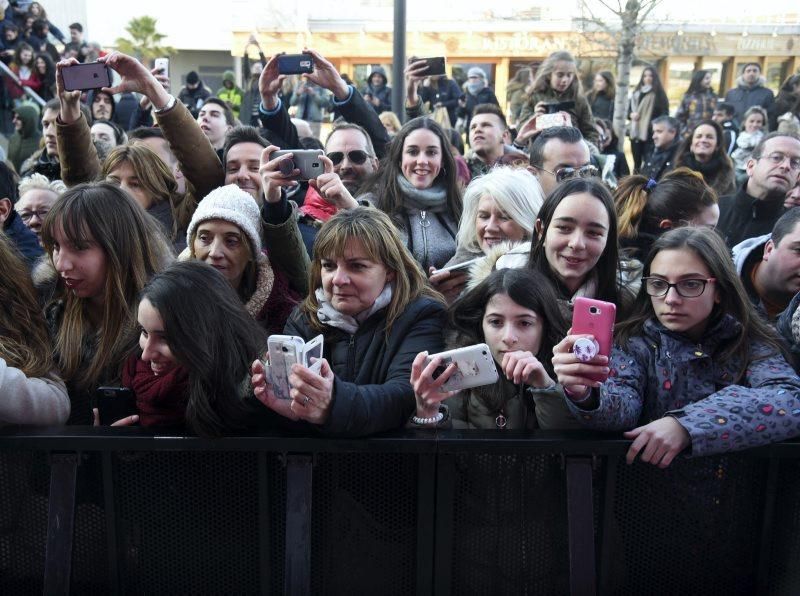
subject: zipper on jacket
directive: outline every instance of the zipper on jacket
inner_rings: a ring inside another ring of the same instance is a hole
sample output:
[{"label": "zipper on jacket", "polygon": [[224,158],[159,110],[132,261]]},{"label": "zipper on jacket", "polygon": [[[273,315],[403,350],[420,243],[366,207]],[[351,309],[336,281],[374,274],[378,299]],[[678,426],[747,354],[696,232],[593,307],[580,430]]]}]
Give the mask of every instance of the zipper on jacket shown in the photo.
[{"label": "zipper on jacket", "polygon": [[431,225],[426,218],[426,211],[421,209],[420,214],[421,219],[420,224],[422,229],[423,247],[423,271],[427,271],[429,265],[428,260],[428,245],[426,229]]},{"label": "zipper on jacket", "polygon": [[355,363],[354,350],[355,334],[349,336],[349,341],[347,351],[347,363],[348,379],[352,380],[355,379]]}]

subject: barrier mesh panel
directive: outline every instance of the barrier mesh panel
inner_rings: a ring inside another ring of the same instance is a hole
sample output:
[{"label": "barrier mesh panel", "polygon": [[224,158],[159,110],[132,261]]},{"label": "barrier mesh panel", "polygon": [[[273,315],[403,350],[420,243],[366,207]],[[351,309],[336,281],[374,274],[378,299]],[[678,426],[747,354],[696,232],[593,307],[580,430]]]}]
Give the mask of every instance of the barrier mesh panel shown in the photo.
[{"label": "barrier mesh panel", "polygon": [[413,455],[354,453],[350,454],[321,454],[316,457],[313,473],[313,512],[312,517],[311,594],[359,594],[404,595],[414,593],[416,577],[417,457]]},{"label": "barrier mesh panel", "polygon": [[44,455],[15,451],[2,451],[0,455],[0,594],[42,594],[45,556],[45,541],[47,525],[47,482],[43,490],[36,491],[31,481],[35,463],[40,469],[37,475],[49,480],[49,469]]},{"label": "barrier mesh panel", "polygon": [[456,474],[453,509],[452,560],[452,594],[558,594],[569,592],[566,501],[566,485],[560,457],[552,455],[517,456],[509,455],[464,454],[455,457]]},{"label": "barrier mesh panel", "polygon": [[770,589],[770,594],[779,595],[796,595],[800,590],[800,523],[800,460],[794,459],[780,462],[772,532],[769,575],[767,579]]},{"label": "barrier mesh panel", "polygon": [[606,520],[606,544],[609,548],[606,593],[640,595],[644,593],[723,595],[754,593],[760,525],[767,465],[763,460],[722,457],[707,457],[693,460],[678,458],[665,470],[639,463],[629,466],[622,460],[618,462],[613,519]]},{"label": "barrier mesh panel", "polygon": [[259,590],[259,495],[257,457],[256,453],[220,452],[188,452],[124,453],[115,454],[115,503],[118,522],[119,565],[123,593],[256,594]]}]

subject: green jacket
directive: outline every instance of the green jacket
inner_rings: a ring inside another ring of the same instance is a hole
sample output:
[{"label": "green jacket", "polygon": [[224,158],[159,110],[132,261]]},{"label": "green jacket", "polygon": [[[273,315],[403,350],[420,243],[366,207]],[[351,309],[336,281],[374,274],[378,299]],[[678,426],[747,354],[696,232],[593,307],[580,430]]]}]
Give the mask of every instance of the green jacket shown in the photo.
[{"label": "green jacket", "polygon": [[243,91],[235,83],[235,76],[233,72],[229,70],[224,72],[223,77],[223,81],[230,81],[233,83],[233,87],[229,89],[224,86],[219,89],[216,94],[219,98],[229,104],[235,118],[239,119],[240,113],[240,109],[243,98]]},{"label": "green jacket", "polygon": [[39,126],[39,110],[33,105],[24,103],[14,110],[22,122],[22,127],[20,131],[16,132],[10,137],[8,148],[8,159],[14,166],[17,172],[21,172],[21,167],[24,161],[40,148],[40,143],[42,136]]}]

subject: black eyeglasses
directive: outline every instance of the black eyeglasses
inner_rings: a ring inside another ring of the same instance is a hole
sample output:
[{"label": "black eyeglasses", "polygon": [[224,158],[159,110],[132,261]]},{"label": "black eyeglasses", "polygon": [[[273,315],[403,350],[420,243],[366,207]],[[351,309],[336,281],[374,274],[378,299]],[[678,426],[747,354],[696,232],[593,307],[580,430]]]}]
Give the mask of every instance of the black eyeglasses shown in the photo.
[{"label": "black eyeglasses", "polygon": [[572,178],[584,178],[599,177],[599,171],[594,165],[586,165],[578,168],[566,167],[561,168],[554,172],[545,169],[540,167],[538,168],[554,176],[559,183]]},{"label": "black eyeglasses", "polygon": [[655,277],[643,277],[647,294],[653,297],[664,297],[668,293],[670,288],[675,288],[679,296],[686,298],[693,298],[702,295],[708,282],[716,282],[716,278],[696,279],[685,279],[673,284],[661,278]]},{"label": "black eyeglasses", "polygon": [[[365,163],[369,156],[364,150],[353,150],[346,153],[349,161],[357,165],[361,165]],[[342,152],[331,152],[326,155],[332,162],[334,166],[338,165],[343,161],[345,154]]]},{"label": "black eyeglasses", "polygon": [[26,211],[19,212],[19,215],[23,222],[27,223],[32,219],[35,214],[39,219],[43,221],[45,217],[49,212],[49,208],[48,210]]}]

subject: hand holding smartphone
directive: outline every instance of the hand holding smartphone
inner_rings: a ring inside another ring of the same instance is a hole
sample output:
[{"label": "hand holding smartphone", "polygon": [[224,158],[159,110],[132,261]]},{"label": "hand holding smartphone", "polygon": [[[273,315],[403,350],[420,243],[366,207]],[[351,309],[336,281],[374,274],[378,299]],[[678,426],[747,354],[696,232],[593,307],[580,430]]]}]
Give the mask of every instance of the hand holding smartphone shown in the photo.
[{"label": "hand holding smartphone", "polygon": [[278,56],[278,70],[279,74],[309,74],[313,72],[314,68],[313,56],[309,53],[303,53],[299,54],[285,54]]},{"label": "hand holding smartphone", "polygon": [[95,395],[96,406],[98,410],[100,424],[104,426],[109,426],[119,420],[138,413],[136,406],[135,396],[133,392],[130,388],[122,387],[112,387],[104,386],[97,389]]},{"label": "hand holding smartphone", "polygon": [[298,149],[294,150],[283,150],[275,151],[270,158],[277,159],[288,154],[292,154],[292,158],[281,161],[279,165],[281,173],[285,177],[291,177],[294,170],[299,168],[300,172],[296,179],[302,181],[307,181],[316,178],[324,173],[324,164],[320,158],[324,154],[322,150],[307,150]]},{"label": "hand holding smartphone", "polygon": [[104,63],[99,62],[79,63],[60,68],[64,84],[65,91],[78,91],[91,90],[112,87],[111,71]]},{"label": "hand holding smartphone", "polygon": [[442,360],[432,375],[435,381],[446,369],[453,362],[456,366],[456,370],[440,388],[440,392],[456,391],[495,383],[499,378],[494,360],[489,347],[485,344],[477,344],[427,356],[425,366],[437,357]]},{"label": "hand holding smartphone", "polygon": [[[616,315],[616,307],[613,303],[582,297],[574,299],[572,325],[572,335],[591,335],[595,342],[578,340],[573,346],[572,352],[582,361],[589,362],[598,354],[603,355],[610,358],[613,341],[613,331]],[[606,380],[607,375],[586,375],[596,381],[602,382]]]},{"label": "hand holding smartphone", "polygon": [[268,338],[269,365],[265,363],[265,371],[272,387],[273,392],[278,399],[291,399],[289,392],[291,388],[289,380],[293,364],[300,364],[319,375],[323,353],[323,336],[319,335],[307,343],[299,336],[273,335]]}]

